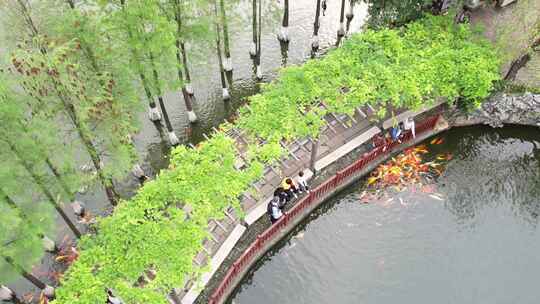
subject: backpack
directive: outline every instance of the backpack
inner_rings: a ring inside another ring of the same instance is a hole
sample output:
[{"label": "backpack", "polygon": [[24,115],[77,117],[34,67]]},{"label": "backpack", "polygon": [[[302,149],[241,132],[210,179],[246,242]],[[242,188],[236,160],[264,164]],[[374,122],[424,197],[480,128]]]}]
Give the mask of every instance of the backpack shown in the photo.
[{"label": "backpack", "polygon": [[272,201],[274,200],[270,200],[267,206],[267,213],[270,219],[272,219],[272,215],[273,211],[272,212],[273,203]]}]

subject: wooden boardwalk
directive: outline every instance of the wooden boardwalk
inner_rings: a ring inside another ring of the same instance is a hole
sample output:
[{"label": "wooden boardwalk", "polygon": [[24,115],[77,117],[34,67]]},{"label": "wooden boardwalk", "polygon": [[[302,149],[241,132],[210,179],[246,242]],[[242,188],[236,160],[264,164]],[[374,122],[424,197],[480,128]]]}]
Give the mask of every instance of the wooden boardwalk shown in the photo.
[{"label": "wooden boardwalk", "polygon": [[[246,215],[244,219],[240,219],[232,208],[227,211],[225,217],[221,220],[212,220],[209,224],[210,237],[203,242],[203,249],[194,260],[195,264],[201,266],[211,265],[209,272],[204,274],[200,282],[189,281],[180,289],[176,289],[178,297],[182,299],[182,304],[190,304],[195,301],[201,288],[203,288],[227,256],[248,226],[256,221],[265,214],[268,201],[272,198],[275,188],[280,184],[284,177],[296,177],[301,170],[305,171],[307,176],[314,174],[309,170],[314,142],[308,138],[282,144],[288,154],[280,160],[276,166],[266,167],[262,178],[253,184],[256,193],[246,193],[242,196],[241,205]],[[329,114],[325,117],[326,123],[319,137],[314,166],[317,170],[321,170],[348,153],[365,143],[370,141],[373,136],[382,131],[371,122],[379,120],[375,118],[376,109],[366,106],[355,110],[354,116]],[[245,165],[243,159],[247,149],[247,141],[239,130],[233,128],[228,135],[235,139],[240,157],[235,165],[240,169]],[[410,111],[397,111],[395,118],[400,121],[430,109],[431,107],[416,112]],[[385,126],[391,124],[392,118],[388,117],[381,125]]]}]

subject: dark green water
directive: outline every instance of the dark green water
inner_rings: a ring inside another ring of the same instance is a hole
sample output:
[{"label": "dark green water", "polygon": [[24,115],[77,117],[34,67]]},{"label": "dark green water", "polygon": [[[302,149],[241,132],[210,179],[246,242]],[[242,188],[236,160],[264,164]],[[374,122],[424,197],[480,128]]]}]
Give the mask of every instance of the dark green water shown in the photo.
[{"label": "dark green water", "polygon": [[421,191],[402,191],[376,203],[363,204],[358,201],[364,183],[357,184],[320,208],[306,222],[261,261],[253,274],[246,278],[233,300],[236,304],[304,303],[308,304],[341,303],[539,303],[537,282],[540,272],[540,232],[538,226],[538,216],[540,212],[540,128],[508,127],[497,130],[485,127],[454,129],[440,136],[446,141],[440,145],[428,145],[433,154],[449,152],[454,155],[443,175],[434,182],[434,191],[439,198]]}]

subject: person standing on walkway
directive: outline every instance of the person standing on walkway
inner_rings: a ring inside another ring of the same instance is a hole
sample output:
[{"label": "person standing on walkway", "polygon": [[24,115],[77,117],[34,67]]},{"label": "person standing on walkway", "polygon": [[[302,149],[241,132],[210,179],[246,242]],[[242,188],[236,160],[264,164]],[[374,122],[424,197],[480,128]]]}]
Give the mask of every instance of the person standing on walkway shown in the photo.
[{"label": "person standing on walkway", "polygon": [[281,187],[276,188],[276,189],[274,192],[274,197],[276,197],[279,199],[279,203],[282,205],[285,205],[291,198],[288,194],[284,189],[284,188],[280,186]]},{"label": "person standing on walkway", "polygon": [[401,143],[400,136],[402,131],[399,125],[395,125],[390,128],[390,134],[393,141],[398,141],[396,142]]},{"label": "person standing on walkway", "polygon": [[413,118],[412,117],[408,117],[404,122],[404,129],[407,130],[411,130],[411,132],[413,136],[414,140],[416,138],[415,133],[415,123]]},{"label": "person standing on walkway", "polygon": [[300,171],[298,174],[297,182],[299,193],[303,193],[304,191],[308,193],[310,192],[309,187],[307,183],[307,179],[303,171]]},{"label": "person standing on walkway", "polygon": [[325,16],[326,8],[327,10],[327,0],[323,0],[322,2],[323,16]]},{"label": "person standing on walkway", "polygon": [[267,210],[271,223],[273,224],[280,219],[283,215],[282,210],[283,206],[280,206],[280,200],[278,197],[274,196],[272,200],[268,203]]},{"label": "person standing on walkway", "polygon": [[287,178],[284,179],[281,186],[283,187],[284,191],[288,194],[289,198],[292,198],[293,196],[296,198],[298,198],[297,193],[298,193],[298,189],[292,180],[292,179],[287,177]]}]

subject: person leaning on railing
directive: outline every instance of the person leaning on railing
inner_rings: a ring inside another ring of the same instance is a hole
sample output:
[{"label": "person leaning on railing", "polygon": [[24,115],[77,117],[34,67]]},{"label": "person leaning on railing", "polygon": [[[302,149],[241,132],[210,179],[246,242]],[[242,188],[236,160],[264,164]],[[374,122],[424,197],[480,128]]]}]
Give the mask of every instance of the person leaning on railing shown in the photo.
[{"label": "person leaning on railing", "polygon": [[409,117],[403,122],[404,130],[411,130],[412,135],[414,139],[416,138],[415,129],[416,129],[414,119],[411,117]]},{"label": "person leaning on railing", "polygon": [[300,171],[296,180],[297,181],[298,189],[300,193],[303,193],[304,191],[308,193],[310,192],[306,176],[305,176],[303,171]]},{"label": "person leaning on railing", "polygon": [[268,204],[267,209],[267,213],[272,224],[273,224],[280,219],[283,215],[282,209],[284,208],[285,204],[281,204],[279,196],[274,196],[270,201]]},{"label": "person leaning on railing", "polygon": [[295,184],[292,179],[287,177],[283,181],[281,187],[283,187],[284,191],[286,192],[290,199],[294,196],[295,198],[299,198],[298,197],[297,193],[299,192],[298,188]]}]

